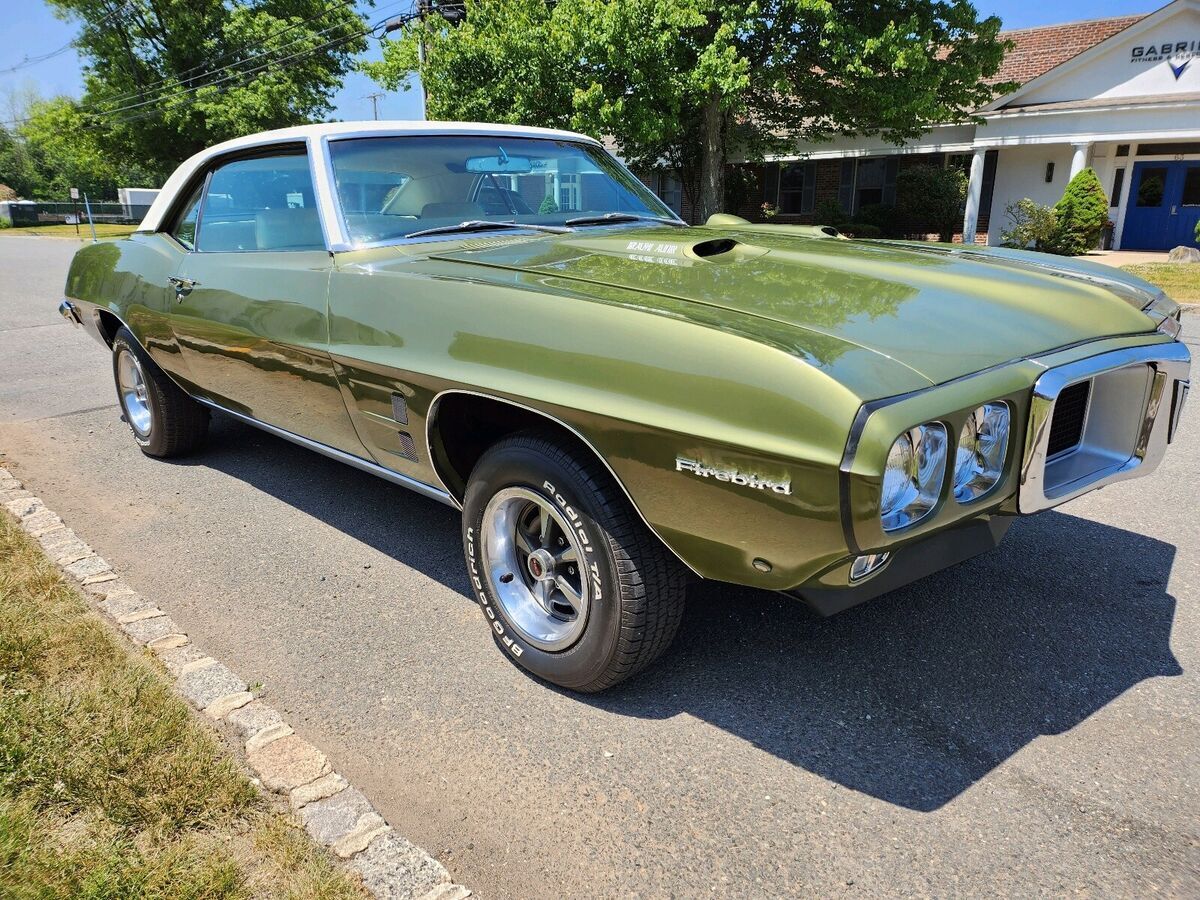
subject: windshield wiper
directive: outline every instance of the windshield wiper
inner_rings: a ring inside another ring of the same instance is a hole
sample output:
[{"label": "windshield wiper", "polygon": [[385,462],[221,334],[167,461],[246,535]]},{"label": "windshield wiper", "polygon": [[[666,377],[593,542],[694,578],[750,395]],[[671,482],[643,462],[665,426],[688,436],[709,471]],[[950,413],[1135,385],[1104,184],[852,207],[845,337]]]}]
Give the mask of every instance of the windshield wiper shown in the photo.
[{"label": "windshield wiper", "polygon": [[469,220],[453,225],[448,225],[435,227],[408,233],[405,237],[410,238],[432,235],[498,229],[518,229],[539,231],[558,234],[568,233],[571,229],[567,227],[480,220]]},{"label": "windshield wiper", "polygon": [[594,225],[640,221],[648,221],[680,227],[686,227],[682,221],[665,217],[621,212],[612,212],[601,215],[577,217],[565,220],[564,224],[568,226],[575,226]]}]

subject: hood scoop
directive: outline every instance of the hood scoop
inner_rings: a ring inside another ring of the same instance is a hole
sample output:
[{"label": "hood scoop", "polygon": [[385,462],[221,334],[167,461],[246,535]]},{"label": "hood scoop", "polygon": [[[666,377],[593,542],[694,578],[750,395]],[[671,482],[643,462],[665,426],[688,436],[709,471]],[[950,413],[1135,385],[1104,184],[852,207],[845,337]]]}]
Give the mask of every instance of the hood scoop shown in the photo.
[{"label": "hood scoop", "polygon": [[716,257],[733,252],[740,244],[734,238],[714,238],[698,242],[692,246],[691,250],[694,255],[701,258],[709,258]]}]

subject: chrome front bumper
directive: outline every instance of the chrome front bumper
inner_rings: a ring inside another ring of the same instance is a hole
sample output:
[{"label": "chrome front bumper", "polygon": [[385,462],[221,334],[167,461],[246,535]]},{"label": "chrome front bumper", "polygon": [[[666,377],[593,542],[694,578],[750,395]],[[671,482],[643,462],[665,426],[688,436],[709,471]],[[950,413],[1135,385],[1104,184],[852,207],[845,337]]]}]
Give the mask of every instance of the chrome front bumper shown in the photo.
[{"label": "chrome front bumper", "polygon": [[[1185,344],[1177,342],[1113,351],[1045,371],[1034,385],[1018,493],[1018,510],[1025,515],[1047,509],[1115,481],[1147,475],[1157,467],[1176,431],[1189,386],[1190,355]],[[1052,457],[1047,453],[1057,398],[1064,389],[1084,381],[1091,381],[1088,405],[1078,444]]]}]

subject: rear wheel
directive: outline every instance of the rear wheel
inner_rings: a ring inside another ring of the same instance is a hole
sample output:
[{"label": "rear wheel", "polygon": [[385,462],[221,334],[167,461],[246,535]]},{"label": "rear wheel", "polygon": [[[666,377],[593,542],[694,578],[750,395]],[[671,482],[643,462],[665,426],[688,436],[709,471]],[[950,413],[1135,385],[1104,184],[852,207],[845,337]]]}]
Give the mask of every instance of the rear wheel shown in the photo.
[{"label": "rear wheel", "polygon": [[466,559],[476,595],[498,644],[518,663],[532,673],[564,687],[585,692],[600,691],[644,669],[668,647],[682,618],[686,578],[680,566],[656,537],[650,533],[607,472],[591,458],[581,458],[571,447],[540,435],[526,434],[509,438],[487,451],[477,464],[467,484],[463,522]]},{"label": "rear wheel", "polygon": [[209,422],[209,411],[176,386],[149,357],[126,328],[121,327],[112,344],[114,378],[122,411],[137,443],[145,454],[156,457],[169,457],[183,455],[196,449],[205,439]]}]

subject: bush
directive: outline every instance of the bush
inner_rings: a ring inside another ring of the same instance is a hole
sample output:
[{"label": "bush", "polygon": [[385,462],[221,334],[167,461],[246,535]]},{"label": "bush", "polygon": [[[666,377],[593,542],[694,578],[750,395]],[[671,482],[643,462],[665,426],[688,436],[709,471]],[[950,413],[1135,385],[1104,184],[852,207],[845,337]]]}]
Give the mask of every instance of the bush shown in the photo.
[{"label": "bush", "polygon": [[875,238],[881,237],[883,233],[883,229],[877,225],[861,222],[850,222],[838,227],[839,232],[850,237],[862,239]]},{"label": "bush", "polygon": [[558,205],[552,196],[546,195],[540,205],[538,211],[540,215],[552,214],[559,211]]},{"label": "bush", "polygon": [[1081,255],[1096,247],[1108,221],[1109,200],[1098,177],[1093,169],[1084,167],[1068,184],[1063,195],[1054,208],[1057,220],[1057,227],[1053,239],[1045,246],[1049,251],[1063,255]]},{"label": "bush", "polygon": [[848,216],[836,200],[826,199],[816,206],[815,213],[815,222],[822,225],[829,225],[837,227],[844,224],[848,221]]},{"label": "bush", "polygon": [[1033,249],[1046,251],[1055,238],[1058,226],[1055,210],[1049,207],[1041,205],[1028,198],[1024,198],[1008,205],[1005,210],[1006,217],[1013,224],[1001,234],[1001,241],[1004,246],[1020,249]]},{"label": "bush", "polygon": [[959,168],[928,165],[917,165],[899,171],[896,180],[897,202],[895,211],[904,223],[914,225],[928,225],[938,232],[942,242],[950,242],[962,223],[968,181],[966,173]]},{"label": "bush", "polygon": [[856,224],[868,225],[878,229],[880,233],[886,232],[893,227],[897,218],[896,209],[893,205],[877,204],[866,204],[861,207],[855,220]]}]

